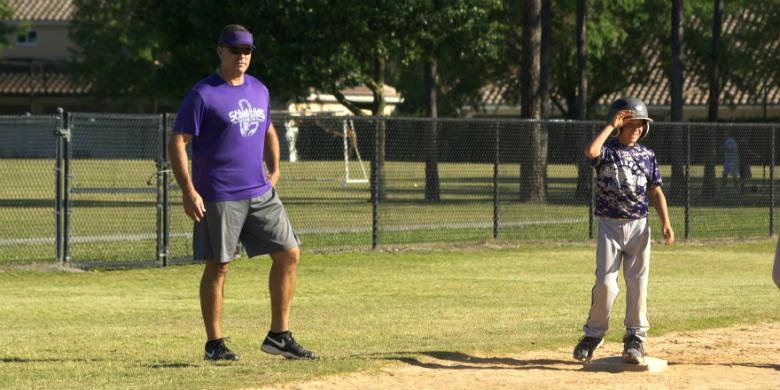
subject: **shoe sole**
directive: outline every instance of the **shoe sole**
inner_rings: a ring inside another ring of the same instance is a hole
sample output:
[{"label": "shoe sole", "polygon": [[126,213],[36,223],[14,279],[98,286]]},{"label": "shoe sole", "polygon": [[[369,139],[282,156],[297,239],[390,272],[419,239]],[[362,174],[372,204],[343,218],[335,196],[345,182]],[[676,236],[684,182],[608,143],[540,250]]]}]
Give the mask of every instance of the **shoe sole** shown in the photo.
[{"label": "shoe sole", "polygon": [[301,357],[286,351],[281,350],[271,345],[266,344],[262,344],[261,349],[264,352],[273,355],[280,355],[290,360],[305,359],[310,359],[312,358]]},{"label": "shoe sole", "polygon": [[591,352],[590,356],[580,359],[575,356],[575,360],[586,363],[590,362],[592,360],[593,354],[597,349],[603,345],[604,341],[603,338],[593,349]]}]

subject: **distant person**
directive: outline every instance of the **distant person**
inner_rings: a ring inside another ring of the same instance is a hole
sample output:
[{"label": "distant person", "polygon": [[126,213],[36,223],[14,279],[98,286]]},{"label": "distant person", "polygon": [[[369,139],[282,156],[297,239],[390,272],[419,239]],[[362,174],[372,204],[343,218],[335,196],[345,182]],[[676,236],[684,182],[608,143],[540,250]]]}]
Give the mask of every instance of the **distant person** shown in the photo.
[{"label": "distant person", "polygon": [[723,142],[723,164],[722,187],[725,188],[727,184],[727,180],[728,176],[731,176],[733,181],[733,189],[736,193],[738,186],[738,178],[740,171],[740,159],[738,143],[730,133]]},{"label": "distant person", "polygon": [[[740,142],[740,159],[739,163],[740,181],[740,191],[744,193],[746,186],[748,186],[752,178],[752,163],[760,157],[747,146],[747,142]],[[754,185],[751,190],[756,193],[756,188]]]},{"label": "distant person", "polygon": [[[651,231],[648,221],[648,205],[652,204],[659,216],[666,244],[674,244],[674,233],[671,226],[665,197],[661,188],[662,180],[659,166],[653,150],[636,143],[649,132],[651,122],[645,104],[637,98],[625,97],[617,100],[610,106],[607,124],[591,142],[584,152],[596,172],[596,201],[594,214],[598,217],[598,233],[596,257],[596,281],[592,290],[591,305],[584,332],[573,352],[574,358],[581,361],[590,361],[593,353],[603,342],[603,338],[608,328],[611,309],[618,293],[617,277],[622,262],[626,289],[626,307],[623,360],[630,363],[643,363],[645,355],[644,345],[649,327],[647,315],[647,292],[650,264]],[[609,138],[615,132],[617,137]]]},{"label": "distant person", "polygon": [[[220,62],[216,72],[195,84],[184,99],[177,116],[170,142],[170,152],[172,168],[182,192],[184,211],[194,221],[193,248],[195,260],[206,260],[200,286],[200,301],[207,338],[204,356],[206,360],[238,360],[239,356],[226,346],[221,329],[224,280],[240,239],[249,257],[269,253],[272,261],[269,279],[271,306],[270,330],[261,345],[262,351],[292,359],[315,359],[315,354],[301,347],[293,338],[287,327],[300,253],[299,242],[274,187],[280,177],[280,154],[278,137],[269,117],[270,101],[268,88],[257,79],[245,73],[251,60],[254,47],[252,34],[241,25],[227,25],[219,36],[216,49]],[[186,144],[192,141],[192,179],[188,172]]]}]

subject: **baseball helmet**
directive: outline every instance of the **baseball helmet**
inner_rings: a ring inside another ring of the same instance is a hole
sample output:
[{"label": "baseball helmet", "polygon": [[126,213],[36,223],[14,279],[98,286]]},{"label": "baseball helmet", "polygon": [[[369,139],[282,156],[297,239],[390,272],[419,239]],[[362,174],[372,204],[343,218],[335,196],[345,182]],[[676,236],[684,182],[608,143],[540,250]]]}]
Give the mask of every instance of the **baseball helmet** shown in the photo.
[{"label": "baseball helmet", "polygon": [[[646,105],[638,98],[628,96],[630,97],[622,97],[614,101],[610,106],[608,116],[610,122],[616,113],[623,110],[632,110],[635,114],[629,119],[637,119],[644,120],[644,125],[642,133],[639,138],[640,139],[644,138],[649,132],[650,124],[654,121],[649,117]],[[612,136],[616,136],[620,130],[615,129],[611,135]]]}]

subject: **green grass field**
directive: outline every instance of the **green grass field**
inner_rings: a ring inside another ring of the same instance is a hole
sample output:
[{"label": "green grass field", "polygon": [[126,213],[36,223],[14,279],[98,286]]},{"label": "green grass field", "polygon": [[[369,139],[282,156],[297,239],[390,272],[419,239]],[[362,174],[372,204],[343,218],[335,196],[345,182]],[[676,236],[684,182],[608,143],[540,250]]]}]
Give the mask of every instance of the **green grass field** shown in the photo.
[{"label": "green grass field", "polygon": [[[532,244],[516,247],[384,252],[304,253],[290,327],[300,342],[323,356],[315,362],[290,362],[263,354],[258,347],[270,319],[267,284],[268,258],[240,259],[232,266],[225,289],[224,330],[231,338],[229,344],[243,359],[233,364],[210,365],[202,360],[204,336],[196,290],[202,266],[194,265],[157,269],[66,273],[6,268],[0,274],[0,328],[0,388],[247,388],[365,370],[369,371],[432,351],[498,356],[532,350],[574,346],[587,315],[593,278],[594,246],[586,243]],[[690,243],[668,247],[656,245],[653,249],[649,302],[652,337],[673,331],[693,330],[780,320],[780,301],[770,277],[774,240],[762,240],[737,243]],[[622,291],[615,306],[608,340],[617,341],[621,336],[624,296]]]},{"label": "green grass field", "polygon": [[[77,160],[73,161],[71,232],[72,236],[71,257],[74,262],[110,261],[131,262],[155,259],[156,197],[154,190],[155,168],[153,161],[129,160]],[[424,202],[424,163],[387,162],[388,201],[380,205],[380,245],[411,244],[441,242],[478,243],[493,239],[492,164],[440,163],[442,200],[436,203]],[[279,193],[306,249],[365,249],[371,246],[371,204],[368,184],[340,185],[344,163],[336,161],[283,163]],[[47,261],[54,259],[54,160],[1,159],[4,173],[0,178],[0,199],[4,212],[0,214],[0,263]],[[500,240],[588,240],[588,203],[575,197],[576,167],[572,165],[549,165],[548,170],[548,202],[541,204],[531,204],[519,201],[517,193],[519,168],[518,164],[503,164],[499,173],[499,204]],[[725,192],[718,200],[718,206],[702,202],[695,196],[699,182],[694,182],[690,237],[695,238],[769,236],[769,210],[768,185],[761,167],[755,167],[750,188],[756,187],[756,192],[736,193]],[[182,213],[178,191],[171,193],[171,254],[175,259],[190,256],[192,222]],[[684,231],[684,209],[675,203],[669,211],[678,237],[682,239]],[[150,192],[122,193],[115,189],[144,189]],[[703,167],[692,167],[692,177],[701,177]],[[670,167],[663,167],[663,176],[670,177]],[[653,213],[653,227],[658,229],[657,218]]]}]

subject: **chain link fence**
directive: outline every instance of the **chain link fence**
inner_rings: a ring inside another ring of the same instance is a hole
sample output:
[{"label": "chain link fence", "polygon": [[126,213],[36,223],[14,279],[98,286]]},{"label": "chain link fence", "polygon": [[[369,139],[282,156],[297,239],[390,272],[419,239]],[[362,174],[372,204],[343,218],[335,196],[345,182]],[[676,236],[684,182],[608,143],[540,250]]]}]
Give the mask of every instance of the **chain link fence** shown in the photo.
[{"label": "chain link fence", "polygon": [[[493,240],[588,240],[594,236],[592,170],[582,151],[604,123],[583,121],[495,119],[443,119],[352,117],[303,117],[273,115],[282,150],[282,177],[277,189],[305,250],[359,249],[428,243],[475,243]],[[4,167],[0,193],[4,211],[0,228],[0,255],[3,263],[57,260],[86,265],[108,264],[121,266],[158,265],[192,261],[192,222],[183,212],[180,191],[169,169],[166,147],[175,115],[135,115],[72,113],[63,117],[0,117],[0,163]],[[655,123],[642,143],[655,151],[661,168],[673,226],[679,238],[733,238],[767,236],[775,233],[775,124]],[[649,221],[659,238],[660,226],[654,210]]]},{"label": "chain link fence", "polygon": [[161,117],[157,115],[95,114],[73,113],[68,116],[71,142],[69,161],[71,166],[70,203],[69,260],[74,263],[103,262],[135,262],[155,260],[157,256],[155,252],[157,236],[157,171],[156,160],[160,157]]},{"label": "chain link fence", "polygon": [[[583,240],[589,238],[590,212],[592,169],[583,155],[584,145],[590,140],[595,124],[586,122],[549,121],[545,122],[522,121],[505,121],[496,124],[494,139],[498,144],[497,150],[498,216],[500,223],[497,233],[501,239]],[[542,145],[541,149],[533,145]]]},{"label": "chain link fence", "polygon": [[52,116],[0,116],[0,207],[0,263],[22,261],[49,261],[56,256],[55,230],[57,221],[55,191],[57,177],[55,132],[61,127],[60,118]]}]

